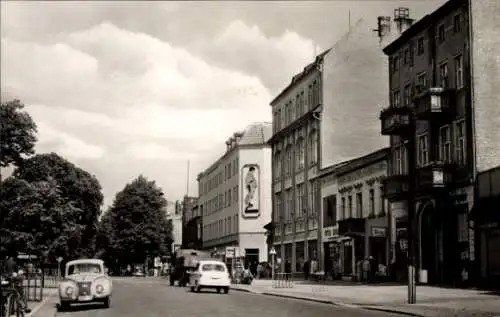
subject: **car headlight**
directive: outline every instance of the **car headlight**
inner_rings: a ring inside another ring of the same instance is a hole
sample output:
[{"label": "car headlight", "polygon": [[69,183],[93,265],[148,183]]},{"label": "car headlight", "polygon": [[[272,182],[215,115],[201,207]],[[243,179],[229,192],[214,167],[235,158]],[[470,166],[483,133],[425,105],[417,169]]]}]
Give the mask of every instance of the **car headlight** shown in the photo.
[{"label": "car headlight", "polygon": [[69,286],[67,287],[66,287],[65,291],[66,295],[70,296],[72,295],[74,290],[73,291],[73,287]]},{"label": "car headlight", "polygon": [[99,283],[96,287],[96,292],[99,294],[103,293],[104,289],[104,287],[100,284]]}]

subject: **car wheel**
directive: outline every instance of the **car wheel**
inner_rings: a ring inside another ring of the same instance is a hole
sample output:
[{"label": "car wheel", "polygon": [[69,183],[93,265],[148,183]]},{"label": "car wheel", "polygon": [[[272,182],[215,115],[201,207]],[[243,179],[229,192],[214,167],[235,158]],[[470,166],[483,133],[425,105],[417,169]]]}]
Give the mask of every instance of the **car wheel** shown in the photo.
[{"label": "car wheel", "polygon": [[224,290],[224,294],[228,294],[229,292],[229,287],[225,287]]},{"label": "car wheel", "polygon": [[193,286],[190,287],[191,292],[195,292],[195,287]]},{"label": "car wheel", "polygon": [[104,308],[109,308],[111,303],[111,301],[110,297],[106,297],[104,300]]},{"label": "car wheel", "polygon": [[201,290],[201,287],[199,286],[196,287],[196,291],[198,294]]},{"label": "car wheel", "polygon": [[218,287],[216,290],[218,294],[219,293],[221,292],[221,288]]}]

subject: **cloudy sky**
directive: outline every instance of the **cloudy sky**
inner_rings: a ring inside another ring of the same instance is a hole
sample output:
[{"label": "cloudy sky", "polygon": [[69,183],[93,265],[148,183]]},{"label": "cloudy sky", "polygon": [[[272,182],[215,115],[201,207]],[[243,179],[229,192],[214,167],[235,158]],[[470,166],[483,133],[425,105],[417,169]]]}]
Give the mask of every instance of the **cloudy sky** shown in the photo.
[{"label": "cloudy sky", "polygon": [[271,120],[269,102],[315,54],[335,43],[348,29],[349,11],[352,24],[360,18],[372,21],[375,29],[377,15],[391,15],[396,6],[409,6],[413,17],[419,18],[442,4],[444,0],[407,1],[239,2],[131,2],[77,1],[40,2],[1,1],[1,83],[2,99],[20,98],[39,126],[38,152],[56,152],[97,176],[102,184],[107,205],[111,203],[116,192],[141,173],[154,180],[164,189],[169,200],[179,199],[186,193],[187,159],[191,161],[190,194],[197,194],[196,175],[223,153],[225,140],[235,131],[243,129],[250,122]]}]

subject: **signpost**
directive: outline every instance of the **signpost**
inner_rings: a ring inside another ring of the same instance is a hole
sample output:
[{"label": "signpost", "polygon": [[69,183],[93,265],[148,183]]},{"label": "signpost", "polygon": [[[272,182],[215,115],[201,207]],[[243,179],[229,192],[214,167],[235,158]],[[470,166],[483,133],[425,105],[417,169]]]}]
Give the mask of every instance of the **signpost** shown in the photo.
[{"label": "signpost", "polygon": [[59,257],[56,259],[58,263],[58,278],[62,277],[61,276],[61,263],[63,260],[63,258],[61,257]]},{"label": "signpost", "polygon": [[272,247],[270,251],[271,259],[271,264],[272,268],[271,272],[272,276],[272,280],[274,281],[275,271],[275,259],[276,251],[274,247]]}]

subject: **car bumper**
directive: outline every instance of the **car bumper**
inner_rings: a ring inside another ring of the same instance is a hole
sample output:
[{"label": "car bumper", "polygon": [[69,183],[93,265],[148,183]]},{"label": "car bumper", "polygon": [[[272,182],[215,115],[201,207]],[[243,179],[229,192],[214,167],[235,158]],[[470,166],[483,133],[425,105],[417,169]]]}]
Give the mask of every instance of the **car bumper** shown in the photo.
[{"label": "car bumper", "polygon": [[230,287],[230,281],[228,280],[218,280],[206,279],[202,279],[204,280],[199,280],[197,284],[196,282],[194,283],[199,285],[192,285],[190,286],[194,286],[211,287]]},{"label": "car bumper", "polygon": [[109,294],[99,294],[101,295],[96,295],[80,296],[76,298],[68,298],[60,297],[60,302],[69,303],[87,303],[101,301],[109,297],[111,295]]}]

